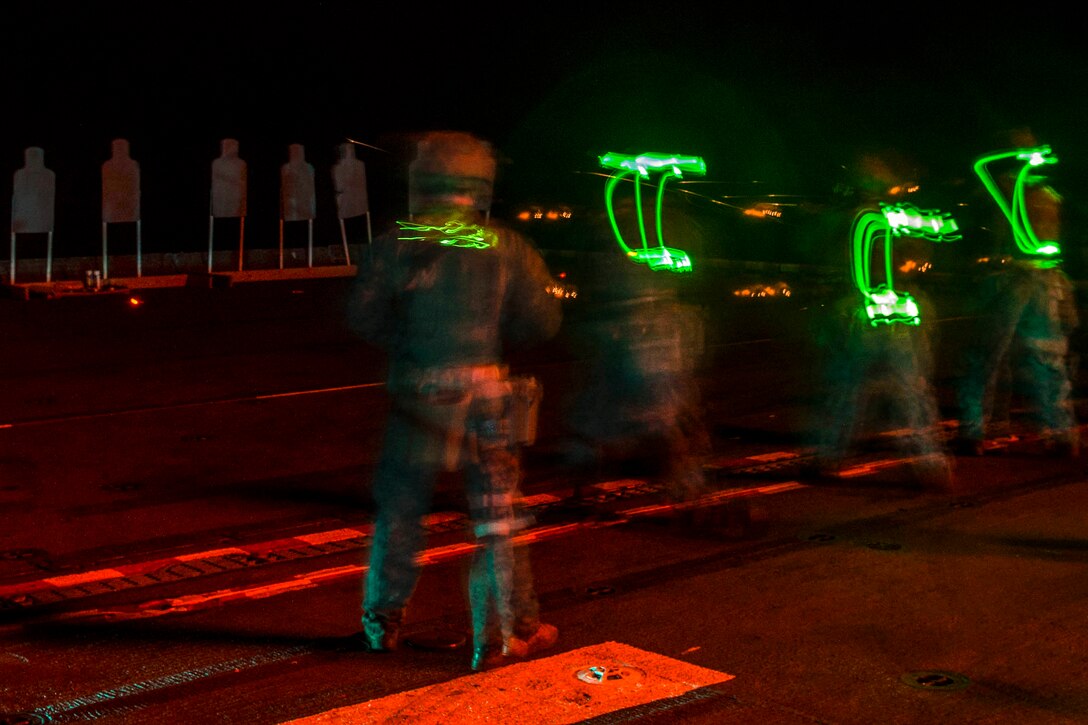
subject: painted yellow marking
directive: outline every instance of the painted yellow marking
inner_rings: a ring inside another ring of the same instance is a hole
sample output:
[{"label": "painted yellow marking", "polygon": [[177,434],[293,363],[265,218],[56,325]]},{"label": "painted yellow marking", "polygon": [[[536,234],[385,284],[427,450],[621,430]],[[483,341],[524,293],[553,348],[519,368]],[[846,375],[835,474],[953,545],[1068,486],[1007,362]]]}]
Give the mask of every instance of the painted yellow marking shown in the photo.
[{"label": "painted yellow marking", "polygon": [[[228,589],[135,605],[122,610],[83,610],[60,615],[62,619],[106,619],[116,620],[164,616],[234,601],[263,598],[317,586],[321,583],[357,576],[366,571],[368,566],[349,565],[318,570],[307,575],[293,577],[288,581],[248,588]],[[729,499],[781,493],[808,487],[794,480],[765,486],[718,491],[686,504],[663,503],[623,510],[615,521],[600,523],[579,522],[533,528],[515,537],[516,543],[527,544],[571,534],[582,528],[621,525],[624,520],[679,508],[709,506]],[[105,569],[32,582],[35,589],[43,585],[63,587],[125,577],[125,573],[112,569]],[[426,550],[417,557],[417,563],[425,565],[448,561],[469,555],[479,547],[476,542],[461,542]],[[361,534],[357,529],[341,529],[309,536],[313,541],[336,540]],[[234,549],[223,549],[185,556],[186,561],[220,555],[247,552]],[[0,588],[0,593],[27,591],[27,584]],[[460,518],[462,514],[436,514],[437,517]]]},{"label": "painted yellow marking", "polygon": [[840,478],[847,478],[856,477],[873,473],[883,470],[912,464],[924,457],[917,456],[905,456],[899,458],[881,459],[859,464],[842,470],[838,474]]},{"label": "painted yellow marking", "polygon": [[280,393],[253,396],[252,400],[266,400],[307,395],[318,393],[339,392],[374,387],[380,387],[383,383],[368,383],[319,389],[295,391]]},{"label": "painted yellow marking", "polygon": [[808,487],[796,481],[789,481],[781,483],[758,487],[735,489],[729,489],[708,494],[689,503],[671,503],[655,504],[624,510],[620,512],[624,516],[633,517],[658,513],[674,509],[695,508],[713,505],[734,498],[744,498],[762,495],[770,495]]},{"label": "painted yellow marking", "polygon": [[272,394],[216,400],[212,400],[150,406],[114,411],[96,412],[35,419],[3,424],[0,427],[5,428],[50,425],[63,422],[132,415],[155,411],[234,404],[260,400],[295,397],[315,394],[332,393],[384,386],[384,383],[366,383],[354,385],[320,389],[294,391],[276,394]]},{"label": "painted yellow marking", "polygon": [[758,461],[774,461],[790,459],[799,457],[798,452],[784,451],[777,451],[775,452],[746,456],[747,459]]},{"label": "painted yellow marking", "polygon": [[[697,689],[729,681],[735,676],[694,665],[617,642],[607,642],[479,673],[290,721],[280,725],[357,725],[401,722],[416,725],[447,725],[451,723],[547,723],[554,725],[577,723],[624,709],[678,697]],[[598,683],[579,676],[592,669],[602,675]]]},{"label": "painted yellow marking", "polygon": [[246,555],[250,553],[243,549],[237,548],[224,548],[189,554],[181,554],[174,558],[178,561],[184,561],[199,560],[230,555]]},{"label": "painted yellow marking", "polygon": [[462,542],[440,547],[435,547],[421,552],[416,558],[417,564],[422,565],[435,563],[459,557],[473,551],[477,548],[477,544],[468,542]]},{"label": "painted yellow marking", "polygon": [[303,542],[314,545],[345,540],[365,536],[365,532],[355,529],[338,529],[329,531],[297,536],[296,539]]},{"label": "painted yellow marking", "polygon": [[640,486],[644,485],[646,481],[642,479],[619,479],[617,480],[603,482],[593,485],[592,488],[598,489],[604,491],[611,491]]},{"label": "painted yellow marking", "polygon": [[558,503],[563,500],[560,496],[543,493],[530,496],[522,497],[520,501],[521,506],[532,507]]},{"label": "painted yellow marking", "polygon": [[368,570],[369,566],[351,565],[345,565],[345,566],[320,570],[311,574],[308,578],[310,582],[317,583],[325,580],[334,581],[348,577],[356,576],[364,573]]},{"label": "painted yellow marking", "polygon": [[423,518],[423,526],[430,526],[459,520],[463,520],[467,518],[464,513],[458,512],[449,511],[445,512],[437,512],[429,514]]},{"label": "painted yellow marking", "polygon": [[121,572],[114,569],[104,569],[93,571],[51,578],[43,580],[49,585],[59,587],[64,587],[90,583],[107,579],[120,578],[126,576]]}]

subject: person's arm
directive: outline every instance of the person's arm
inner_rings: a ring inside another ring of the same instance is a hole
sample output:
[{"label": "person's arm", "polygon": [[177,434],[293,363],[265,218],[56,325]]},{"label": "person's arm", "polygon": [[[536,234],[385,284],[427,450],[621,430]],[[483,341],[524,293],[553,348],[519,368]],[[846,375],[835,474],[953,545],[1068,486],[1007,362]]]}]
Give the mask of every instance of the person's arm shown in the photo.
[{"label": "person's arm", "polygon": [[383,348],[388,348],[395,329],[395,322],[393,318],[396,272],[395,242],[380,238],[375,240],[368,254],[363,254],[354,280],[349,290],[347,322],[350,331],[368,342]]},{"label": "person's arm", "polygon": [[558,333],[562,320],[562,302],[553,292],[556,283],[539,252],[525,239],[513,235],[508,242],[512,247],[513,272],[507,292],[506,306],[503,317],[503,327],[504,337],[509,345],[516,347],[524,347],[551,339]]}]

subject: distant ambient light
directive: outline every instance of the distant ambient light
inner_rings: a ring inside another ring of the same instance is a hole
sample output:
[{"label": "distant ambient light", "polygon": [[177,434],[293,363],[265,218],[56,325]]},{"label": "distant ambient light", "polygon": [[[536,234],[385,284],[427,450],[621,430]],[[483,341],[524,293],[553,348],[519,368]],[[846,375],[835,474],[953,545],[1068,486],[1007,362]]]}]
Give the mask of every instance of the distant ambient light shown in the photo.
[{"label": "distant ambient light", "polygon": [[[1049,258],[1048,264],[1055,264],[1062,251],[1054,240],[1040,240],[1036,235],[1027,211],[1028,206],[1025,197],[1025,187],[1037,183],[1039,179],[1029,172],[1036,166],[1055,164],[1059,161],[1046,144],[1035,148],[1018,148],[995,151],[979,157],[974,163],[974,171],[1008,221],[1017,247],[1025,256]],[[1008,197],[994,179],[990,167],[994,162],[1010,160],[1023,162]]]},{"label": "distant ambient light", "polygon": [[773,218],[781,218],[782,214],[781,210],[774,208],[770,208],[763,206],[758,206],[756,207],[748,208],[743,211],[744,215],[760,218],[772,217]]},{"label": "distant ambient light", "polygon": [[749,298],[784,297],[792,297],[792,291],[788,284],[780,281],[774,284],[757,284],[742,288],[734,289],[732,294],[736,297]]},{"label": "distant ambient light", "polygon": [[516,217],[519,221],[541,220],[548,221],[568,220],[573,217],[573,213],[569,208],[562,206],[546,209],[534,206],[517,212]]},{"label": "distant ambient light", "polygon": [[546,292],[552,296],[561,299],[573,299],[577,298],[578,294],[576,289],[571,287],[566,287],[560,284],[557,284],[546,287]]}]

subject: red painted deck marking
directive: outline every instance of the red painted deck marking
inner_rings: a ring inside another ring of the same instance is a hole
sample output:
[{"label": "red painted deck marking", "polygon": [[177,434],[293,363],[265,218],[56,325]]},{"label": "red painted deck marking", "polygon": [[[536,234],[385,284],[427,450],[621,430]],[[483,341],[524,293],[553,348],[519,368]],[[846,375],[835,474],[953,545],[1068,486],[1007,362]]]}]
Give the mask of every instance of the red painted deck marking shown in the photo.
[{"label": "red painted deck marking", "polygon": [[[466,723],[547,723],[554,725],[578,723],[623,709],[652,703],[661,704],[701,688],[728,682],[735,676],[615,642],[606,642],[500,668],[289,721],[280,725],[357,725],[400,722],[416,725],[446,725]],[[594,667],[602,676],[596,684],[578,676]]]}]

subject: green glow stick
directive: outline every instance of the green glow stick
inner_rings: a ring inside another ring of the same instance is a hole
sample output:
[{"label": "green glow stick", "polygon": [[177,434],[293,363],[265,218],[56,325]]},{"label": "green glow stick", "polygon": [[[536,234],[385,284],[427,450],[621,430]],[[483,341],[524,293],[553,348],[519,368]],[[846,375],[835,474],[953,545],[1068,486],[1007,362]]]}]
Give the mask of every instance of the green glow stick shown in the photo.
[{"label": "green glow stick", "polygon": [[670,169],[677,177],[681,176],[681,172],[685,171],[699,175],[706,175],[706,166],[704,161],[701,157],[691,156],[687,157],[660,153],[646,153],[636,156],[608,152],[599,157],[602,167],[637,172],[644,177],[648,177],[650,170]]},{"label": "green glow stick", "polygon": [[962,238],[957,223],[949,213],[936,210],[927,210],[921,209],[907,202],[893,204],[881,204],[881,210],[894,236],[903,236],[920,238],[935,242],[955,241]]},{"label": "green glow stick", "polygon": [[[1045,145],[1034,148],[1019,148],[992,152],[977,159],[974,164],[974,170],[1010,224],[1015,242],[1020,251],[1027,255],[1056,261],[1061,252],[1060,247],[1055,240],[1039,240],[1033,229],[1025,202],[1025,185],[1032,179],[1031,172],[1035,167],[1057,163],[1058,159],[1052,155],[1050,147]],[[1014,159],[1024,162],[1017,176],[1010,199],[1006,198],[992,176],[988,167],[995,161]]]},{"label": "green glow stick", "polygon": [[[864,298],[864,309],[871,325],[890,324],[920,325],[920,313],[916,302],[908,293],[894,289],[892,243],[894,238],[903,236],[920,238],[935,242],[954,241],[960,239],[957,222],[948,214],[935,210],[923,210],[909,203],[891,204],[880,203],[880,210],[864,210],[858,213],[853,222],[851,256],[853,281]],[[873,244],[883,236],[884,282],[874,287],[871,272]]]},{"label": "green glow stick", "polygon": [[479,225],[465,223],[455,220],[451,220],[440,226],[397,220],[397,224],[402,231],[417,232],[412,236],[398,236],[398,240],[415,241],[427,241],[436,242],[441,245],[465,248],[481,249],[493,246],[497,240],[497,234],[493,231]]},{"label": "green glow stick", "polygon": [[[676,272],[692,272],[692,265],[689,255],[682,250],[666,246],[664,242],[662,215],[664,192],[667,181],[672,178],[682,178],[683,171],[701,175],[706,173],[706,163],[699,157],[652,153],[646,153],[636,156],[608,152],[598,158],[603,168],[612,168],[617,172],[611,175],[605,189],[605,202],[613,232],[619,245],[629,259],[637,263],[645,263],[653,271],[666,270]],[[637,211],[638,228],[642,244],[641,249],[634,249],[625,242],[617,221],[613,203],[613,199],[616,187],[620,181],[628,176],[639,177],[634,179],[634,204]],[[650,247],[641,202],[641,178],[649,178],[652,172],[660,172],[655,209],[655,227],[658,243],[656,247]]]}]

